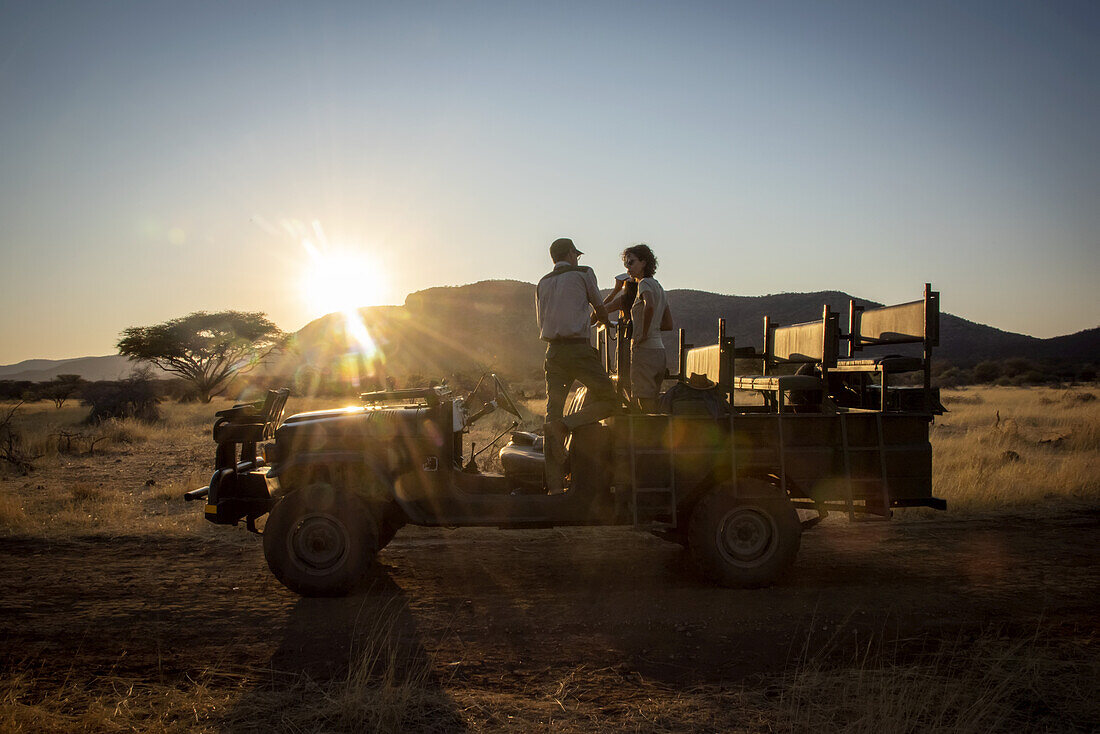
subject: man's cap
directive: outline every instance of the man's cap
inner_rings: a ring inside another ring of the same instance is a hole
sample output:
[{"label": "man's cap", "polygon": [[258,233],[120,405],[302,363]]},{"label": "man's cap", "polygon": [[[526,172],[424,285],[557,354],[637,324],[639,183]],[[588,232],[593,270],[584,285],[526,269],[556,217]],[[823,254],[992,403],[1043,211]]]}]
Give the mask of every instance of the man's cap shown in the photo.
[{"label": "man's cap", "polygon": [[566,256],[572,253],[579,255],[584,254],[576,248],[573,242],[570,238],[559,238],[550,245],[549,251],[552,258],[555,262],[562,260]]}]

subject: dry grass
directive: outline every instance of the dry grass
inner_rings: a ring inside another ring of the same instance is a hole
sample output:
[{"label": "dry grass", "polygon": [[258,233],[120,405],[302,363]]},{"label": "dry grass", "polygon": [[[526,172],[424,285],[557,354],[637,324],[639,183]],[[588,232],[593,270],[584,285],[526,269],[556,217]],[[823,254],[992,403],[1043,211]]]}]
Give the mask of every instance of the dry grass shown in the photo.
[{"label": "dry grass", "polygon": [[111,420],[95,426],[82,423],[88,408],[70,404],[58,410],[46,402],[21,406],[13,422],[31,453],[37,456],[33,470],[25,474],[12,466],[0,466],[0,533],[62,534],[85,533],[130,534],[137,532],[200,532],[204,523],[195,506],[182,502],[183,493],[208,482],[214,446],[209,436],[214,412],[229,404],[227,400],[208,404],[164,404],[165,420],[154,425],[132,420]]},{"label": "dry grass", "polygon": [[13,423],[22,436],[28,452],[41,458],[117,453],[150,442],[178,441],[187,436],[209,433],[214,411],[227,406],[228,401],[217,401],[210,404],[182,404],[168,403],[163,405],[164,420],[152,424],[130,419],[124,420],[112,419],[94,426],[83,423],[89,409],[75,404],[56,409],[51,404],[43,402],[21,405]]},{"label": "dry grass", "polygon": [[786,720],[784,728],[793,731],[832,731],[858,733],[1044,731],[1084,730],[1100,716],[1100,701],[1097,697],[1100,666],[1086,645],[1049,642],[1039,634],[1027,639],[1003,638],[992,632],[975,640],[934,641],[905,640],[884,644],[874,639],[850,653],[850,663],[838,665],[826,662],[824,654],[803,657],[800,664],[778,682],[779,706]]},{"label": "dry grass", "polygon": [[461,724],[447,695],[436,681],[429,658],[424,656],[409,662],[402,653],[397,610],[381,614],[356,644],[353,662],[343,676],[319,683],[305,675],[260,671],[237,673],[210,670],[175,681],[133,680],[109,672],[95,679],[80,681],[67,679],[59,683],[25,670],[7,674],[0,682],[0,732],[93,731],[200,732],[211,731],[372,732],[453,731]]},{"label": "dry grass", "polygon": [[50,682],[24,670],[0,679],[0,730],[13,732],[137,730],[155,732],[256,731],[325,732],[480,731],[672,731],[785,732],[824,731],[849,733],[1087,731],[1100,719],[1100,668],[1090,641],[1050,641],[1037,634],[1021,641],[990,633],[970,641],[902,640],[887,643],[878,637],[844,654],[831,644],[814,654],[803,652],[784,673],[734,686],[712,685],[684,688],[650,681],[624,668],[579,668],[519,691],[481,689],[439,681],[431,660],[410,667],[399,663],[392,617],[380,625],[344,675],[327,682],[267,671],[236,673],[206,671],[174,681],[138,681],[108,673],[93,680]]},{"label": "dry grass", "polygon": [[17,532],[27,531],[32,525],[24,509],[20,498],[12,494],[2,494],[0,498],[0,527]]},{"label": "dry grass", "polygon": [[[382,620],[364,637],[346,674],[329,682],[265,671],[208,670],[170,679],[128,677],[109,670],[92,678],[43,676],[32,668],[6,668],[0,678],[0,731],[412,731],[456,730],[661,731],[708,730],[732,731],[956,732],[1089,730],[1100,720],[1097,657],[1093,640],[1003,639],[992,633],[971,641],[885,643],[881,639],[852,650],[799,655],[781,676],[735,686],[710,685],[687,689],[650,681],[625,669],[580,667],[549,680],[524,684],[523,691],[480,688],[457,682],[444,672],[454,669],[425,657],[411,663],[400,656],[393,620]],[[84,409],[29,406],[19,412],[19,426],[45,453],[29,476],[8,469],[0,473],[0,534],[143,534],[227,532],[204,523],[198,507],[181,502],[182,493],[207,482],[214,447],[208,435],[214,412],[229,402],[208,405],[164,405],[166,422],[152,426],[127,422],[99,427],[105,437],[92,455],[59,451],[50,436],[61,430],[80,430]],[[1040,388],[984,388],[944,392],[950,412],[938,420],[933,431],[936,494],[949,500],[953,512],[1027,505],[1037,507],[1100,498],[1100,401],[1080,398],[1096,390],[1071,392]],[[502,413],[485,421],[470,438],[482,445],[511,422]],[[336,406],[322,401],[292,401],[289,412]]]},{"label": "dry grass", "polygon": [[1060,390],[1049,388],[984,387],[944,391],[943,398],[949,413],[937,419],[931,434],[934,452],[934,495],[948,500],[951,511],[970,511],[1065,502],[1094,502],[1100,498],[1100,401],[1085,397],[1096,393],[1094,389]]},{"label": "dry grass", "polygon": [[[164,422],[111,421],[95,427],[81,424],[87,409],[75,405],[57,409],[46,403],[21,406],[13,422],[33,454],[42,454],[28,475],[10,466],[0,466],[0,533],[191,533],[208,531],[196,506],[181,501],[182,493],[208,483],[214,446],[209,437],[214,412],[232,404],[225,400],[207,404],[163,404]],[[1100,501],[1100,400],[1087,398],[1097,392],[1096,388],[1072,390],[1044,388],[986,387],[943,392],[949,413],[937,419],[931,433],[934,450],[934,494],[947,500],[952,513]],[[510,425],[512,417],[500,410],[477,424],[464,441],[467,458],[472,442],[480,450]],[[287,414],[344,405],[350,401],[291,399]],[[477,458],[482,471],[499,471],[498,450],[508,439],[507,433]],[[541,400],[524,401],[525,429],[539,428]],[[71,440],[67,450],[57,436],[68,433],[89,436],[88,441]],[[911,510],[901,514],[915,518],[933,515],[931,511]],[[86,449],[94,439],[94,454]]]}]

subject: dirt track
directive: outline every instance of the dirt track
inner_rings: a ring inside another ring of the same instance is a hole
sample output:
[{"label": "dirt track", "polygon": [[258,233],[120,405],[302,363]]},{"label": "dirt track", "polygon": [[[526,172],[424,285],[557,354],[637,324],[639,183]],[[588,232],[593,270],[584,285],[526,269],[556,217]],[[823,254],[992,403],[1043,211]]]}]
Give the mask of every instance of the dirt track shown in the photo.
[{"label": "dirt track", "polygon": [[798,564],[788,579],[769,590],[741,591],[712,588],[693,573],[679,547],[627,529],[567,529],[531,531],[404,529],[382,556],[388,571],[364,595],[338,600],[303,600],[281,587],[267,571],[258,540],[211,527],[201,538],[103,537],[52,541],[14,538],[0,540],[0,651],[5,669],[33,669],[44,675],[85,677],[109,673],[162,678],[211,669],[304,672],[318,678],[342,668],[352,647],[378,631],[375,619],[390,618],[400,631],[405,661],[427,660],[453,684],[516,689],[581,670],[611,669],[675,685],[737,680],[748,674],[778,670],[799,654],[809,632],[814,643],[878,633],[951,638],[994,629],[1024,632],[1041,624],[1073,636],[1094,637],[1100,610],[1100,509],[1036,517],[1000,514],[967,519],[855,524],[831,520],[804,535]]}]

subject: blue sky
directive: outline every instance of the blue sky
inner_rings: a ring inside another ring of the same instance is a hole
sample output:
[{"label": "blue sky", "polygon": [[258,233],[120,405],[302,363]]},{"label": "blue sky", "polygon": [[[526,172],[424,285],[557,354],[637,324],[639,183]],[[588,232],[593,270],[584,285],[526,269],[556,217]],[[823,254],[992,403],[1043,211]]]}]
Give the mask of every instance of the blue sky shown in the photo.
[{"label": "blue sky", "polygon": [[944,310],[1003,329],[1047,337],[1100,325],[1100,7],[1091,2],[1003,2],[608,3],[322,3],[0,2],[0,363],[110,353],[121,329],[202,310],[259,309],[290,330],[321,314],[299,283],[311,260],[300,240],[309,237],[321,252],[359,252],[377,268],[355,297],[362,303],[401,303],[409,291],[497,277],[536,281],[549,265],[545,247],[557,236],[573,236],[605,287],[621,268],[617,252],[636,241],[650,242],[662,261],[658,276],[666,288],[692,288],[739,295],[834,289],[885,302],[915,299],[927,280],[941,291]]}]

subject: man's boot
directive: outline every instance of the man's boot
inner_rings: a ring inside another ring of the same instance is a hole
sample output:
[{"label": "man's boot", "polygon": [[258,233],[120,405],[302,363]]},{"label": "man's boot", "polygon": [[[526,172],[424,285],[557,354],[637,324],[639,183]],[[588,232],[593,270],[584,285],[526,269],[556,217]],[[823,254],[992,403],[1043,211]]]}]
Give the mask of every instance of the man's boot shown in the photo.
[{"label": "man's boot", "polygon": [[564,465],[547,454],[544,454],[545,458],[544,469],[545,483],[548,495],[552,495],[561,494],[565,492],[564,483]]},{"label": "man's boot", "polygon": [[547,458],[552,459],[560,464],[564,464],[565,458],[565,441],[568,436],[568,430],[565,425],[561,420],[557,420],[544,424],[544,454]]}]

